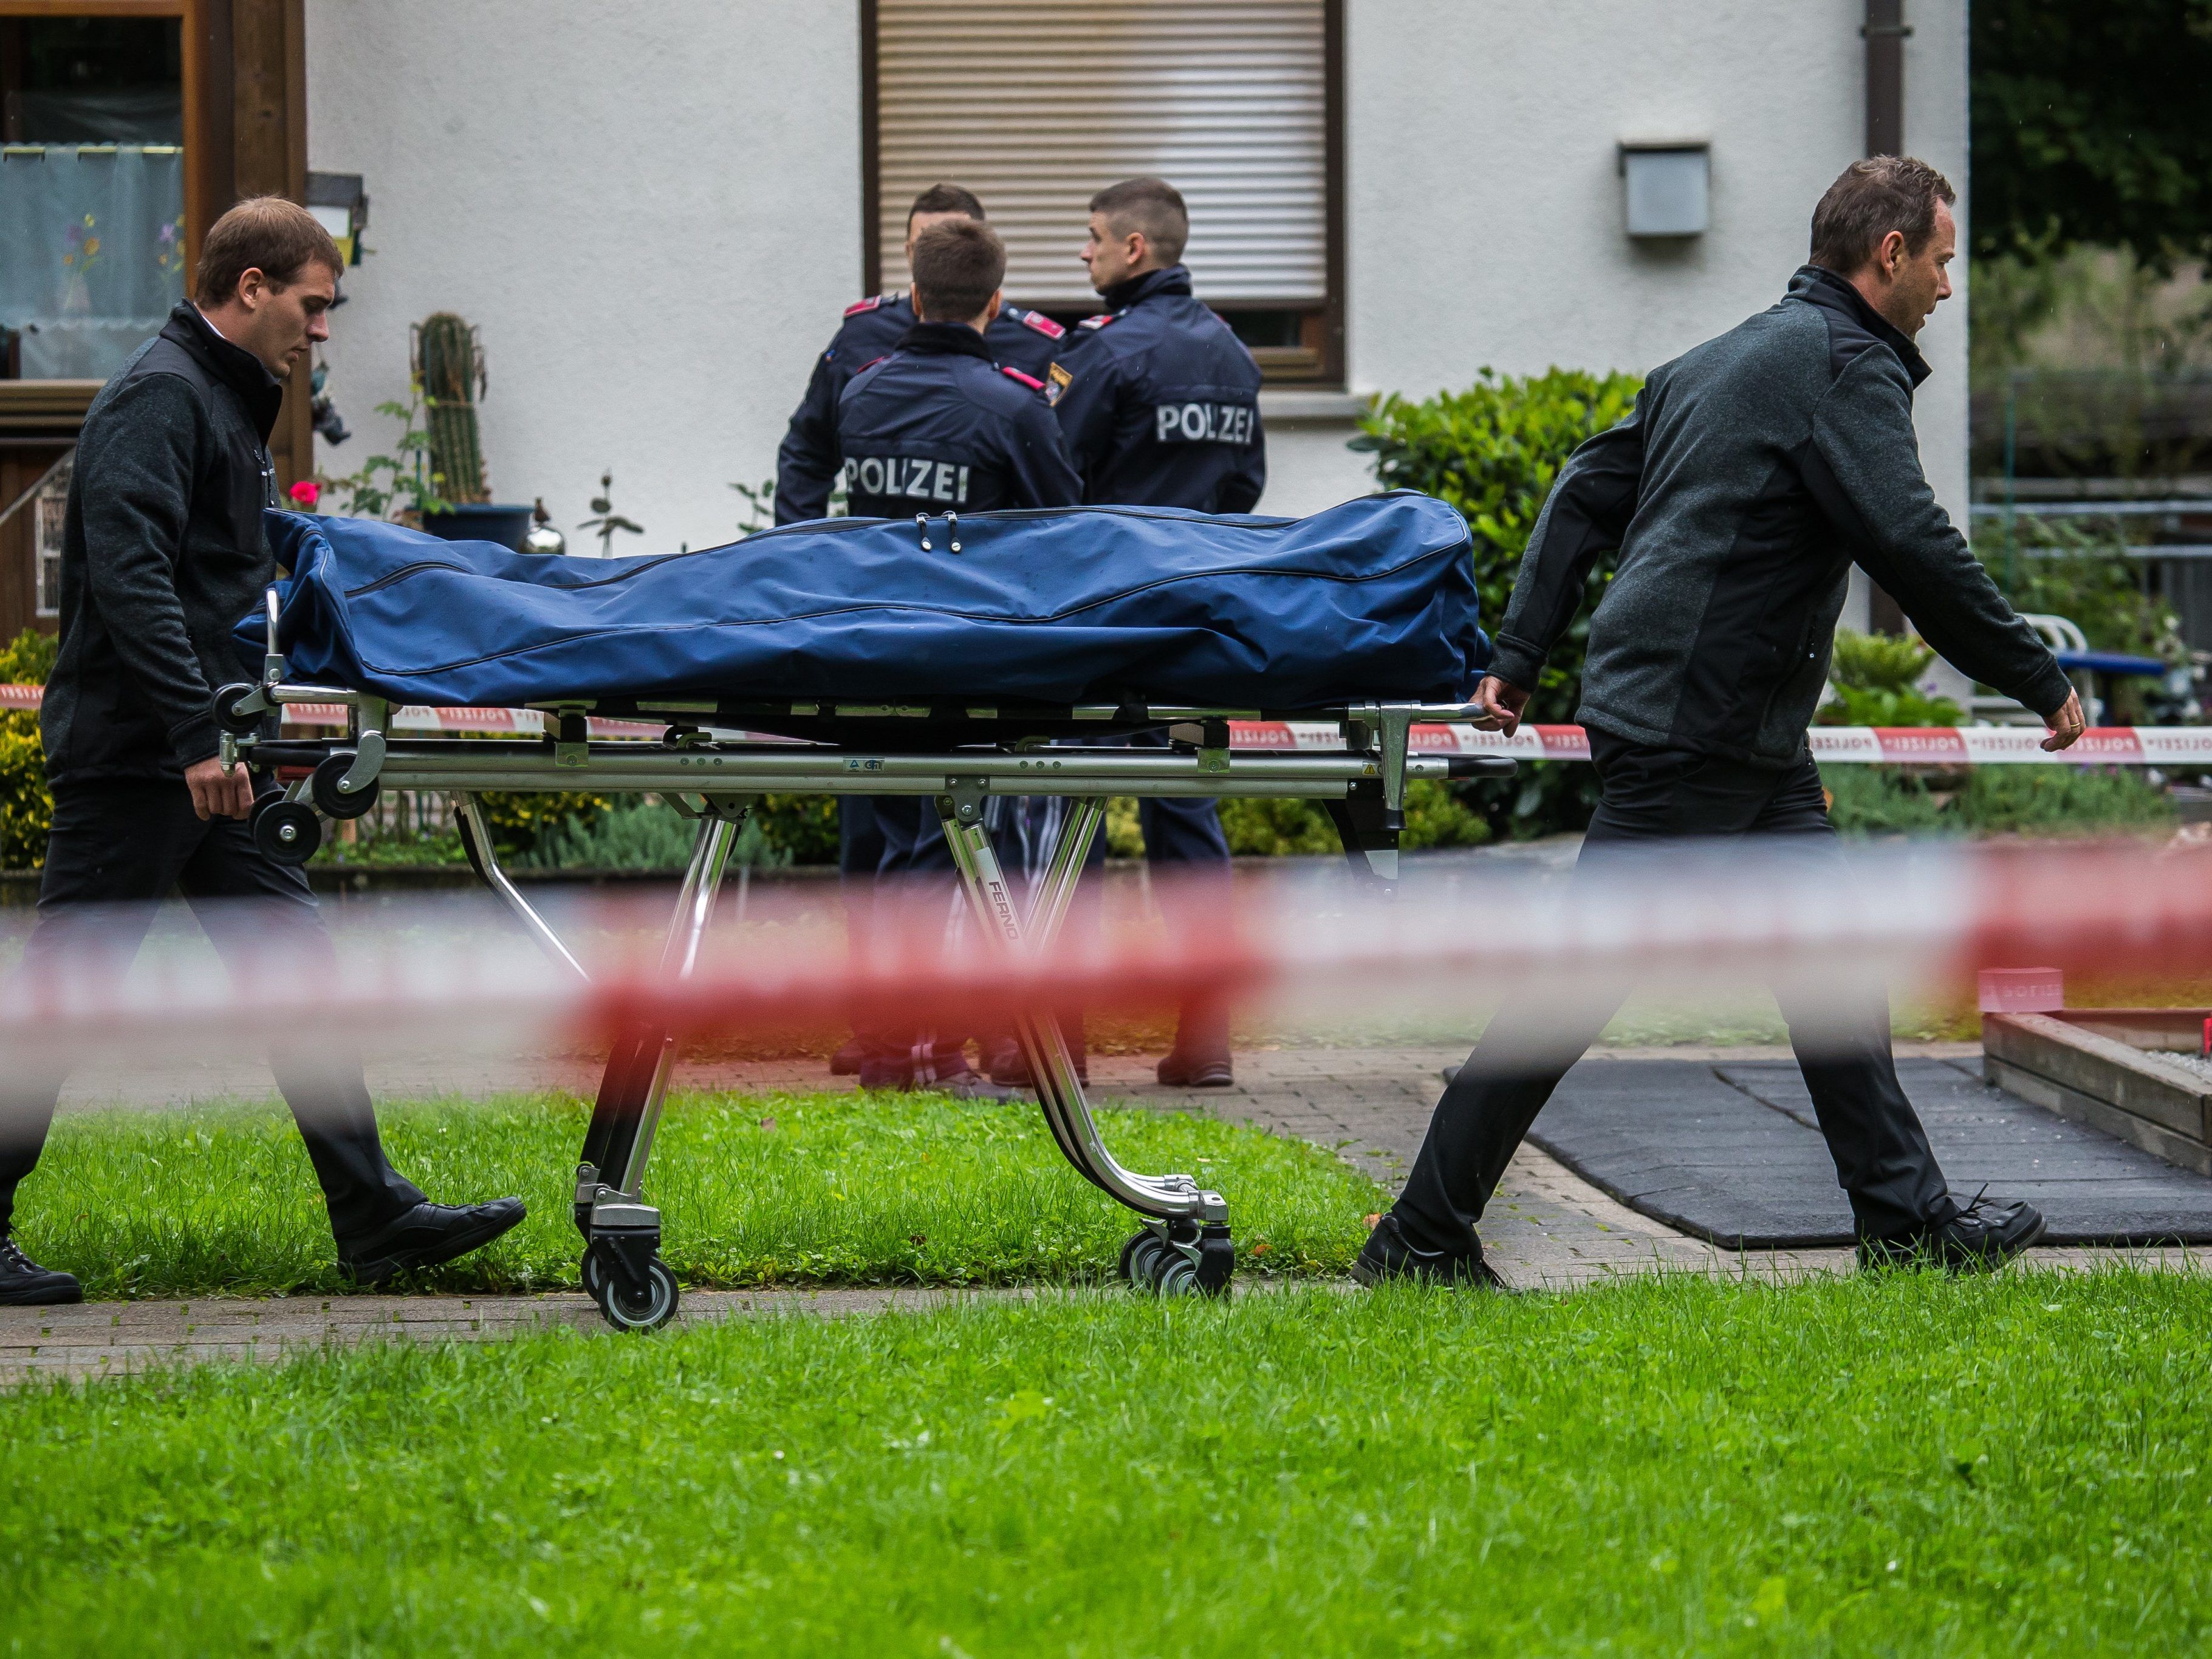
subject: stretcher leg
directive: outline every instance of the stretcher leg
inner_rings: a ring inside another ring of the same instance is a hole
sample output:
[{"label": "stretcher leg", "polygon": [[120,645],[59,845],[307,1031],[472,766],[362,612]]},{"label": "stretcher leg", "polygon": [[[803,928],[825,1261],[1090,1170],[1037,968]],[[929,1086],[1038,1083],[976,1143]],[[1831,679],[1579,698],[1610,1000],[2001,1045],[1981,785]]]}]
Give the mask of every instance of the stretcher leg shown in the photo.
[{"label": "stretcher leg", "polygon": [[[586,1242],[583,1271],[585,1285],[611,1323],[625,1329],[653,1329],[673,1316],[677,1304],[676,1279],[658,1255],[661,1236],[659,1212],[644,1202],[642,1188],[676,1049],[674,1038],[660,1026],[647,1025],[620,1036],[611,1052],[577,1171],[574,1215]],[[750,802],[708,801],[664,947],[660,971],[673,979],[689,977],[694,971],[738,829],[750,809]]]},{"label": "stretcher leg", "polygon": [[508,905],[544,950],[573,970],[580,979],[588,981],[589,975],[551,928],[519,890],[498,863],[491,836],[476,795],[464,793],[452,798],[464,850],[475,872]]},{"label": "stretcher leg", "polygon": [[[1148,1221],[1122,1252],[1122,1272],[1134,1282],[1170,1294],[1224,1292],[1235,1262],[1224,1200],[1186,1175],[1141,1176],[1122,1168],[1103,1145],[1055,1015],[1050,1009],[1033,1009],[1017,1016],[1015,1030],[1037,1084],[1042,1112],[1064,1155],[1079,1172]],[[1103,812],[1103,799],[1085,797],[1071,810],[1024,918],[1018,915],[975,798],[938,797],[938,808],[945,836],[988,948],[1016,952],[1048,950],[1060,928]]]}]

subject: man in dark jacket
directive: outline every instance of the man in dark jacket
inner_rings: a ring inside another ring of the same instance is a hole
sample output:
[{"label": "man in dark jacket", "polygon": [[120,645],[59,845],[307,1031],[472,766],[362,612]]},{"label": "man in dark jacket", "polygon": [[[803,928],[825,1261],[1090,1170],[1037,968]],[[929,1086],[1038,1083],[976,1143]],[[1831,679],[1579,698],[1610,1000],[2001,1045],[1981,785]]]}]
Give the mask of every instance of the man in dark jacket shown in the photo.
[{"label": "man in dark jacket", "polygon": [[[916,321],[899,337],[892,352],[854,377],[839,400],[838,441],[853,515],[928,521],[915,527],[916,557],[953,557],[958,515],[993,509],[1073,507],[1081,490],[1039,379],[991,359],[988,331],[1001,307],[1006,254],[998,235],[977,219],[957,216],[919,232],[909,252]],[[856,1032],[863,1087],[937,1087],[968,1096],[989,1091],[990,1085],[968,1069],[961,1047],[918,1040],[909,1030]],[[881,877],[942,876],[954,868],[935,810],[923,797],[885,795],[870,802],[883,847],[876,872]]]},{"label": "man in dark jacket", "polygon": [[[1618,547],[1618,571],[1593,615],[1580,708],[1602,788],[1583,857],[1601,870],[1670,837],[1765,837],[1812,882],[1839,875],[1843,863],[1804,734],[1826,684],[1832,641],[1853,561],[1885,587],[1946,659],[2043,716],[2055,751],[2081,734],[2081,705],[2056,660],[1999,593],[1932,494],[1919,464],[1911,398],[1929,371],[1911,338],[1950,289],[1946,268],[1954,247],[1951,186],[1923,162],[1881,156],[1849,167],[1815,209],[1810,258],[1778,305],[1652,372],[1629,419],[1579,448],[1562,472],[1533,532],[1479,697],[1492,729],[1514,731],[1550,648],[1571,621],[1596,554]],[[1996,1264],[2036,1242],[2045,1223],[2027,1204],[1954,1200],[1892,1063],[1887,997],[1870,993],[1856,1009],[1784,1004],[1802,1070],[1853,1212],[1864,1265],[1925,1256],[1953,1267]],[[1572,1008],[1504,1008],[1444,1093],[1404,1193],[1362,1251],[1357,1275],[1493,1282],[1474,1227],[1520,1140],[1560,1079],[1615,1012],[1626,988],[1596,988]]]},{"label": "man in dark jacket", "polygon": [[[1109,310],[1083,321],[1050,372],[1051,391],[1071,455],[1084,477],[1084,502],[1176,507],[1209,513],[1239,514],[1253,510],[1266,485],[1265,444],[1258,400],[1261,374],[1250,353],[1219,317],[1194,298],[1190,274],[1179,262],[1188,235],[1188,212],[1179,191],[1159,179],[1139,177],[1103,189],[1090,202],[1089,236],[1080,256]],[[1139,804],[1139,823],[1148,859],[1226,877],[1230,856],[1215,800],[1146,798]],[[1194,1004],[1182,1010],[1174,1048],[1158,1065],[1159,1081],[1172,1086],[1221,1087],[1233,1082],[1227,1020],[1218,1008]]]},{"label": "man in dark jacket", "polygon": [[[845,462],[837,441],[840,397],[854,376],[892,351],[917,319],[912,295],[893,292],[865,298],[847,307],[842,325],[817,362],[805,397],[793,416],[778,453],[774,521],[781,525],[826,517],[832,488]],[[1042,380],[1066,334],[1061,325],[1040,313],[1002,303],[983,333],[988,359]],[[986,220],[984,208],[975,194],[958,185],[939,184],[917,197],[908,216],[905,249],[908,269],[912,270],[916,238],[935,225]]]},{"label": "man in dark jacket", "polygon": [[[864,298],[846,307],[842,325],[816,363],[810,382],[779,449],[773,514],[777,526],[826,517],[833,486],[844,465],[837,441],[839,398],[855,375],[890,353],[916,318],[911,295],[894,292]],[[984,331],[988,358],[1042,381],[1066,332],[1060,324],[1042,313],[1004,303]],[[865,893],[883,854],[883,839],[868,797],[839,796],[840,868],[849,917],[863,915],[867,902]],[[934,226],[963,220],[985,221],[984,207],[974,193],[957,185],[937,184],[921,193],[908,209],[904,255],[911,270],[916,237]],[[832,1071],[845,1075],[859,1069],[862,1046],[857,1038],[840,1049],[832,1060]]]},{"label": "man in dark jacket", "polygon": [[[209,229],[196,277],[198,303],[185,301],[94,398],[82,428],[65,513],[59,653],[41,708],[41,729],[55,807],[33,935],[21,971],[90,961],[120,979],[161,899],[180,887],[222,955],[242,957],[267,942],[313,956],[330,951],[303,877],[259,854],[245,824],[253,794],[246,770],[222,768],[210,688],[238,677],[229,636],[276,574],[261,516],[275,501],[275,471],[265,444],[283,398],[283,375],[327,331],[340,254],[306,210],[276,197],[240,203]],[[500,1235],[524,1215],[515,1197],[465,1208],[432,1205],[386,1160],[358,1062],[316,1041],[271,1056],[321,1184],[343,1264],[366,1282],[449,1260]],[[32,1262],[8,1234],[16,1187],[36,1164],[63,1077],[14,1075],[0,1083],[0,1304],[77,1301],[77,1280]]]}]

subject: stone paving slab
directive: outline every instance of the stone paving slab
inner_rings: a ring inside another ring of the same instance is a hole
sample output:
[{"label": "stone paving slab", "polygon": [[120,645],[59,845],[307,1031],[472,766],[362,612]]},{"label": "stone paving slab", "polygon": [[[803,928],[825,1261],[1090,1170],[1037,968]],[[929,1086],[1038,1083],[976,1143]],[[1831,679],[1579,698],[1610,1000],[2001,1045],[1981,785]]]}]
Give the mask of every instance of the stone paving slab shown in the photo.
[{"label": "stone paving slab", "polygon": [[[265,1363],[288,1352],[367,1340],[485,1340],[561,1324],[611,1337],[589,1298],[576,1292],[517,1297],[341,1297],[96,1304],[66,1309],[0,1309],[0,1383],[35,1376],[90,1376],[211,1359]],[[1217,1091],[1170,1090],[1157,1084],[1150,1057],[1094,1055],[1092,1096],[1101,1101],[1193,1111],[1309,1139],[1338,1152],[1394,1192],[1417,1151],[1441,1086],[1440,1068],[1465,1058],[1463,1048],[1262,1049],[1238,1053],[1236,1086]],[[1515,1288],[1561,1290],[1661,1270],[1786,1279],[1850,1269],[1849,1250],[1818,1249],[1735,1255],[1679,1233],[1618,1203],[1535,1147],[1524,1145],[1510,1165],[1483,1226],[1486,1251]],[[839,1316],[937,1306],[1029,1292],[874,1288],[684,1292],[678,1322],[779,1314]],[[594,1079],[569,1062],[459,1066],[447,1060],[432,1071],[392,1064],[372,1067],[371,1081],[380,1096],[506,1092],[556,1085],[588,1090]],[[676,1088],[816,1091],[850,1087],[816,1060],[679,1065]],[[186,1079],[156,1080],[144,1094],[120,1090],[138,1103],[266,1094],[266,1074],[235,1067]],[[2069,1249],[2032,1252],[2036,1267],[2080,1268],[2115,1261],[2212,1271],[2212,1249],[2129,1252]],[[1591,1064],[1613,1060],[1753,1062],[1789,1059],[1786,1048],[1735,1047],[1595,1050]],[[1972,1044],[1899,1044],[1899,1056],[1954,1060],[1979,1054]],[[79,1102],[101,1097],[96,1078],[71,1091]],[[1244,1293],[1279,1281],[1240,1279]]]}]

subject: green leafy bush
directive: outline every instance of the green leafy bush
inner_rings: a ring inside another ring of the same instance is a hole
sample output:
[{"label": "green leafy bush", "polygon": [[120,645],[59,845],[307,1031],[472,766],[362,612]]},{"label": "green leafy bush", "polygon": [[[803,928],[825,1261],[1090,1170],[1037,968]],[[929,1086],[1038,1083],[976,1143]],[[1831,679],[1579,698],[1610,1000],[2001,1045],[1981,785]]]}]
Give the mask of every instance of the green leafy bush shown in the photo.
[{"label": "green leafy bush", "polygon": [[2069,834],[2171,828],[2178,816],[2171,798],[2136,769],[2021,766],[1990,766],[1974,769],[1956,805],[1968,828],[1984,834]]},{"label": "green leafy bush", "polygon": [[2071,835],[2166,830],[2175,823],[2176,811],[2166,793],[2133,769],[1990,765],[1968,770],[1847,764],[1825,768],[1822,777],[1832,796],[1831,818],[1845,835]]},{"label": "green leafy bush", "polygon": [[[1625,373],[1600,375],[1555,368],[1538,375],[1505,378],[1486,368],[1473,386],[1419,401],[1389,396],[1368,416],[1352,447],[1374,453],[1376,477],[1383,489],[1417,489],[1448,502],[1468,520],[1474,541],[1474,573],[1484,623],[1493,629],[1504,614],[1530,532],[1559,470],[1576,446],[1627,416],[1642,381]],[[1539,765],[1525,769],[1507,793],[1482,794],[1492,831],[1523,837],[1583,827],[1597,797],[1595,774],[1586,766]],[[1553,651],[1528,709],[1528,720],[1542,724],[1571,722],[1579,696],[1589,614],[1613,572],[1609,555],[1594,565],[1578,616]]]},{"label": "green leafy bush", "polygon": [[[43,749],[34,711],[15,709],[0,712],[0,868],[40,868],[43,863],[52,814],[52,801],[46,780]],[[0,684],[45,684],[58,651],[56,638],[26,629],[0,651]]]},{"label": "green leafy bush", "polygon": [[[578,870],[680,871],[688,865],[696,844],[698,824],[659,797],[642,797],[617,805],[593,818],[572,817],[562,827],[540,837],[535,848],[522,861],[529,866]],[[790,852],[775,844],[764,829],[758,809],[741,826],[731,854],[733,865],[774,867],[792,863]]]},{"label": "green leafy bush", "polygon": [[537,861],[541,846],[557,835],[587,831],[615,805],[609,797],[586,792],[483,792],[477,798],[492,833],[495,854],[503,860],[527,863]]},{"label": "green leafy bush", "polygon": [[1838,631],[1830,676],[1835,697],[1815,711],[1815,723],[1845,726],[1957,726],[1964,713],[1950,699],[1924,696],[1913,684],[1934,659],[1934,651],[1914,638]]},{"label": "green leafy bush", "polygon": [[[1290,856],[1335,854],[1340,851],[1340,841],[1323,806],[1316,801],[1294,799],[1249,798],[1224,799],[1220,808],[1224,829],[1233,856]],[[1492,838],[1487,817],[1468,796],[1473,787],[1422,778],[1407,784],[1401,848],[1409,851],[1480,845]]]},{"label": "green leafy bush", "polygon": [[839,857],[838,814],[836,797],[825,795],[769,795],[765,796],[753,815],[763,839],[764,856],[761,861],[770,864],[833,865]]},{"label": "green leafy bush", "polygon": [[[518,840],[514,860],[527,868],[680,871],[689,861],[696,842],[696,824],[658,798],[638,798],[617,804],[602,797],[565,794],[537,798],[549,803],[576,803],[555,822],[550,810],[542,810],[519,822],[509,802],[525,802],[526,796],[498,798]],[[836,862],[838,852],[835,798],[823,796],[766,795],[741,829],[732,854],[734,863],[763,867]],[[494,798],[487,795],[488,813]]]}]

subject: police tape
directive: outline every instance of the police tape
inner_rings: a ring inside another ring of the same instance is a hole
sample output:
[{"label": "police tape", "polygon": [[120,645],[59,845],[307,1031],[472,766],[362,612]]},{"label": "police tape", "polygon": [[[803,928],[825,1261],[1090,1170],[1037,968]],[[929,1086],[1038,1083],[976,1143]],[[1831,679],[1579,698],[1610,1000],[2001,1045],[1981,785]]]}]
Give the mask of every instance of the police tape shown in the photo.
[{"label": "police tape", "polygon": [[[2212,726],[2092,726],[2067,750],[2049,753],[2041,747],[2044,727],[1978,726],[1954,727],[1811,727],[1807,737],[1816,761],[1926,765],[2038,764],[2212,765]],[[1499,755],[1532,761],[1589,761],[1591,753],[1584,728],[1571,725],[1525,725],[1512,738],[1463,725],[1437,723],[1413,726],[1409,739],[1415,753]],[[408,706],[392,711],[392,729],[398,732],[537,737],[545,731],[544,714],[530,708]],[[1342,738],[1335,724],[1325,722],[1243,720],[1230,722],[1233,750],[1317,751],[1340,748]],[[343,728],[349,713],[343,704],[296,703],[285,707],[286,725],[310,730]],[[658,739],[666,729],[664,723],[594,717],[587,723],[593,739]],[[37,710],[42,687],[0,684],[0,708]],[[772,734],[747,733],[757,742],[797,741]]]},{"label": "police tape", "polygon": [[[1955,727],[1812,727],[1807,738],[1815,761],[1944,766],[2009,763],[2075,765],[2174,766],[2212,765],[2212,726],[2090,726],[2075,744],[2058,753],[2043,750],[2044,727],[1976,726]],[[1420,724],[1411,728],[1412,749],[1424,754],[1505,756],[1527,761],[1588,761],[1591,756],[1586,732],[1574,725],[1523,726],[1512,738],[1457,724]],[[544,716],[536,709],[500,708],[410,707],[393,710],[392,730],[404,732],[538,737],[544,732]],[[1232,749],[1281,751],[1334,750],[1342,744],[1337,726],[1328,722],[1231,721]],[[286,724],[307,730],[343,729],[349,713],[342,704],[295,703],[285,707]],[[593,717],[587,723],[593,739],[658,739],[666,729],[664,723]],[[42,687],[0,684],[0,709],[37,710]],[[762,742],[795,741],[769,734],[747,733]]]},{"label": "police tape", "polygon": [[[546,957],[506,915],[450,896],[347,921],[337,938],[270,931],[238,911],[208,929],[223,939],[228,980],[182,955],[157,952],[126,974],[95,923],[81,927],[76,949],[41,942],[0,995],[0,1071],[25,1078],[96,1054],[159,1062],[261,1050],[568,1053],[646,1027],[682,1040],[756,1036],[819,1024],[1005,1030],[1021,1014],[1077,1006],[1097,1012],[1158,1011],[1196,1001],[1267,1011],[1288,1022],[1431,1011],[1462,1017],[1505,994],[1532,1033],[1644,984],[1672,998],[1782,985],[1796,1037],[1816,1036],[1824,1018],[1864,1023],[1871,987],[1965,989],[1984,968],[2054,968],[2076,984],[2116,975],[2168,980],[2212,973],[2212,851],[2100,844],[1875,848],[1839,861],[1826,839],[1617,850],[1564,882],[1509,863],[1477,874],[1415,876],[1394,896],[1346,875],[1286,872],[1242,882],[1153,882],[1153,905],[1070,930],[1046,951],[970,930],[948,947],[942,883],[878,894],[857,941],[817,902],[811,915],[763,906],[713,924],[695,952],[665,949],[667,915],[633,899],[595,900],[574,938],[584,972]],[[136,944],[144,921],[113,936]]]}]

